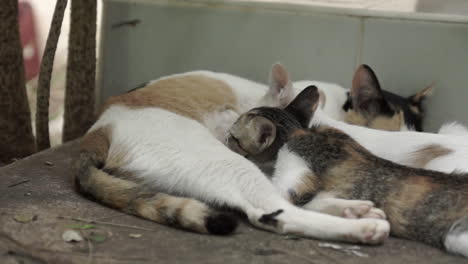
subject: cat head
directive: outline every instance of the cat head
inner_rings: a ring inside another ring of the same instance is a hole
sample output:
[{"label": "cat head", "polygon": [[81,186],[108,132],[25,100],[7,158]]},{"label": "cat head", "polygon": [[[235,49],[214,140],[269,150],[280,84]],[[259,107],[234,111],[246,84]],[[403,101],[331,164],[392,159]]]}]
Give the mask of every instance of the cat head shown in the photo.
[{"label": "cat head", "polygon": [[316,86],[310,86],[305,89],[289,104],[284,109],[271,107],[261,107],[255,108],[241,115],[230,129],[227,144],[230,149],[244,156],[258,164],[272,161],[280,148],[284,145],[291,133],[308,127],[310,121],[319,104],[320,96]]},{"label": "cat head", "polygon": [[348,95],[348,99],[342,108],[346,112],[344,120],[348,123],[377,129],[393,131],[410,130],[422,131],[422,122],[424,115],[423,101],[432,91],[432,84],[413,95],[405,98],[401,96],[381,89],[380,84],[374,71],[368,65],[362,65],[357,69],[353,78],[352,87]]}]

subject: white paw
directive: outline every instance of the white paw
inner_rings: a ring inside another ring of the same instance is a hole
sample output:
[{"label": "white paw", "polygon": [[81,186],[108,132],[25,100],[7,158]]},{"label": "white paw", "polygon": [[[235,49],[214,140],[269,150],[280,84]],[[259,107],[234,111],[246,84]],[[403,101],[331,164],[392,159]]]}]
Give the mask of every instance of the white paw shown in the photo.
[{"label": "white paw", "polygon": [[367,213],[361,216],[361,218],[368,218],[381,219],[385,219],[387,218],[385,212],[382,210],[378,208],[371,208]]},{"label": "white paw", "polygon": [[383,242],[389,235],[390,231],[390,225],[387,221],[383,220],[375,219],[358,219],[358,229],[352,235],[351,240],[367,244],[379,244]]},{"label": "white paw", "polygon": [[353,201],[353,202],[349,207],[345,208],[343,212],[343,216],[346,218],[369,218],[382,219],[386,219],[386,216],[384,212],[380,209],[374,207],[374,203],[370,201],[361,200],[363,201],[358,200],[360,201]]}]

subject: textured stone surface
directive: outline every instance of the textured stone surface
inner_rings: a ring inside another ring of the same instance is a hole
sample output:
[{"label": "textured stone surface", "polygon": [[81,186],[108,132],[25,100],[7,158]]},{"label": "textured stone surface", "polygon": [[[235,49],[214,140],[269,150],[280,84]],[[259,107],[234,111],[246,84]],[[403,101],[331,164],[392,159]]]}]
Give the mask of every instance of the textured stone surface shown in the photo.
[{"label": "textured stone surface", "polygon": [[[72,143],[43,152],[0,169],[0,263],[222,263],[226,264],[235,263],[342,263],[346,264],[363,263],[395,264],[408,263],[467,263],[466,259],[446,254],[441,251],[419,243],[391,238],[383,246],[361,246],[360,252],[365,253],[368,257],[349,255],[344,252],[318,246],[321,241],[282,236],[255,229],[244,223],[232,237],[220,237],[194,234],[166,227],[110,209],[83,198],[74,191],[71,179],[71,159],[77,155],[77,143]],[[106,237],[103,242],[87,241],[68,243],[62,240],[63,232],[70,229],[70,225],[84,223],[68,219],[57,218],[59,217],[80,218],[112,223],[116,225],[95,223],[93,229],[79,230],[83,237]],[[38,218],[24,224],[14,219],[33,219]],[[141,234],[140,238],[132,238],[129,234]]]}]

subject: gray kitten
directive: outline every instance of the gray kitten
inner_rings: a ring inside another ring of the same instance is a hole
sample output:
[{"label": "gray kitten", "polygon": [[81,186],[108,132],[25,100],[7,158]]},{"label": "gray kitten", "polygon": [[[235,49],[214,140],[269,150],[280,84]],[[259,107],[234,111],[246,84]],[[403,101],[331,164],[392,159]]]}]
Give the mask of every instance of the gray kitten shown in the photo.
[{"label": "gray kitten", "polygon": [[[346,200],[371,200],[378,207],[385,211],[391,226],[391,234],[395,236],[418,241],[468,257],[468,174],[448,174],[403,166],[375,156],[342,131],[325,126],[306,128],[318,104],[319,94],[315,86],[310,86],[302,92],[284,109],[265,107],[255,108],[242,115],[231,128],[228,146],[234,151],[245,156],[265,170],[272,172],[272,181],[283,195],[296,205],[324,212],[333,212],[333,208]],[[378,209],[375,216],[386,217]]]}]

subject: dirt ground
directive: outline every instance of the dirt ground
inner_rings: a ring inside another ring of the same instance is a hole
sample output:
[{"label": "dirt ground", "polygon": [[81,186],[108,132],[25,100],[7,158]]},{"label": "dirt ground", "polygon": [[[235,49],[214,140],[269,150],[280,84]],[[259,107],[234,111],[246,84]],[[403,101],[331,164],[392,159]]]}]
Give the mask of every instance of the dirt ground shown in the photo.
[{"label": "dirt ground", "polygon": [[[16,162],[0,169],[0,263],[135,263],[293,263],[297,264],[306,263],[326,264],[331,263],[349,264],[362,263],[398,264],[405,263],[468,263],[467,259],[449,255],[437,249],[418,243],[392,238],[381,246],[362,246],[352,249],[353,245],[336,243],[326,244],[322,241],[278,235],[254,229],[247,224],[242,224],[234,236],[222,237],[195,234],[163,226],[107,208],[82,197],[74,191],[71,179],[71,161],[77,154],[77,143],[72,142]],[[83,241],[71,243],[63,241],[62,234],[67,230],[74,230],[84,237]],[[96,221],[90,224],[85,221],[90,220]],[[335,249],[331,247],[344,247],[344,249]]]}]

